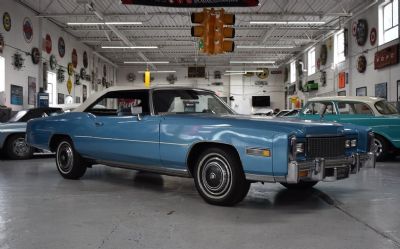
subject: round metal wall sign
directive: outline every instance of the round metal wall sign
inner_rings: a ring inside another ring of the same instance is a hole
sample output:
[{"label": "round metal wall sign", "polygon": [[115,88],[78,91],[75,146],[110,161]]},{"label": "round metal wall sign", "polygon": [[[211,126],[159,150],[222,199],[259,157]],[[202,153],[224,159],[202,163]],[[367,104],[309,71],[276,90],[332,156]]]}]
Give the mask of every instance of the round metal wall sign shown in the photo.
[{"label": "round metal wall sign", "polygon": [[58,42],[58,51],[61,58],[63,58],[65,54],[65,42],[63,38],[61,37],[59,37]]},{"label": "round metal wall sign", "polygon": [[366,70],[367,64],[366,57],[363,55],[362,55],[358,57],[357,64],[357,71],[360,73],[364,73]]},{"label": "round metal wall sign", "polygon": [[72,63],[74,68],[76,68],[78,64],[78,57],[76,49],[73,49],[72,54]]},{"label": "round metal wall sign", "polygon": [[32,41],[33,37],[33,26],[31,20],[27,17],[26,17],[23,22],[23,31],[24,37],[27,43],[30,43]]},{"label": "round metal wall sign", "polygon": [[50,68],[51,70],[55,70],[57,66],[57,61],[55,55],[51,55],[50,58]]},{"label": "round metal wall sign", "polygon": [[71,76],[72,76],[74,72],[74,68],[72,63],[68,63],[67,69],[68,71],[68,75]]},{"label": "round metal wall sign", "polygon": [[6,11],[3,15],[3,26],[5,30],[6,32],[7,30],[7,32],[11,30],[11,18],[9,13],[7,12]]},{"label": "round metal wall sign", "polygon": [[360,19],[359,21],[358,19],[357,28],[356,36],[357,44],[360,46],[364,46],[367,40],[368,36],[368,24],[366,20],[364,19]]},{"label": "round metal wall sign", "polygon": [[50,35],[48,34],[46,34],[45,41],[45,49],[48,54],[50,54],[52,50],[52,40]]},{"label": "round metal wall sign", "polygon": [[373,47],[375,45],[377,38],[377,31],[375,27],[371,29],[370,36],[370,43]]},{"label": "round metal wall sign", "polygon": [[40,60],[40,52],[38,48],[34,47],[34,49],[33,47],[31,51],[31,55],[32,63],[34,64],[38,64]]}]

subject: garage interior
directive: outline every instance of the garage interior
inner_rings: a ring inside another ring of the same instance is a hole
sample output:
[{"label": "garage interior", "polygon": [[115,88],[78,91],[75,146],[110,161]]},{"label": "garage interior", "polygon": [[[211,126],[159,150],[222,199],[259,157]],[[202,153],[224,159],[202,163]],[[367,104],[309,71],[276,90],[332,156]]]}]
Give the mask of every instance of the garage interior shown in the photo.
[{"label": "garage interior", "polygon": [[[48,96],[48,105],[69,111],[83,103],[94,93],[113,87],[147,88],[152,87],[186,87],[212,90],[237,113],[243,115],[272,116],[281,110],[303,109],[309,99],[316,97],[351,96],[381,97],[400,110],[399,24],[399,0],[261,0],[249,7],[223,6],[224,12],[234,15],[234,35],[225,39],[230,47],[212,50],[201,38],[193,35],[192,28],[203,24],[194,22],[193,13],[202,13],[203,9],[159,6],[155,3],[196,4],[196,1],[148,1],[147,5],[118,0],[2,0],[0,6],[1,23],[0,28],[0,122],[6,122],[18,111],[38,107],[42,96]],[[0,158],[0,248],[261,248],[400,248],[400,157],[394,156],[376,163],[376,167],[362,168],[359,173],[339,182],[322,182],[309,190],[289,190],[275,183],[253,183],[246,198],[233,208],[209,205],[200,198],[192,179],[175,177],[95,165],[78,181],[66,180],[59,176],[53,154],[35,153],[32,159],[14,161],[3,154]],[[259,106],[254,104],[254,97],[267,97],[269,105]]]}]

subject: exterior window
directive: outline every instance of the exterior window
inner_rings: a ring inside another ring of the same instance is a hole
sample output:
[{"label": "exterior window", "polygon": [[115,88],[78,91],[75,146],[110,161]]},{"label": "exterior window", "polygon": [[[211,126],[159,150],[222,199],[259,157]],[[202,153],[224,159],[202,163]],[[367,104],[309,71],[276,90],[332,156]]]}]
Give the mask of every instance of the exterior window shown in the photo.
[{"label": "exterior window", "polygon": [[343,30],[336,34],[335,39],[335,64],[345,61],[345,51],[344,32]]},{"label": "exterior window", "polygon": [[315,48],[312,48],[308,53],[308,74],[309,76],[315,73],[316,71],[316,64],[315,60],[316,60],[315,52]]},{"label": "exterior window", "polygon": [[336,115],[335,109],[332,103],[330,102],[310,102],[302,112],[305,115]]},{"label": "exterior window", "polygon": [[359,102],[339,102],[338,105],[340,114],[343,115],[373,115],[373,113],[367,104]]},{"label": "exterior window", "polygon": [[394,0],[387,2],[380,7],[382,8],[379,8],[379,19],[380,33],[379,35],[380,39],[379,44],[381,45],[388,42],[392,41],[398,38],[399,36],[399,28],[398,23],[399,19],[398,14],[399,7],[398,4],[398,0]]},{"label": "exterior window", "polygon": [[0,92],[5,92],[5,61],[4,57],[1,57],[0,55]]},{"label": "exterior window", "polygon": [[290,83],[294,83],[296,80],[296,61],[292,61],[294,62],[291,62],[290,67]]}]

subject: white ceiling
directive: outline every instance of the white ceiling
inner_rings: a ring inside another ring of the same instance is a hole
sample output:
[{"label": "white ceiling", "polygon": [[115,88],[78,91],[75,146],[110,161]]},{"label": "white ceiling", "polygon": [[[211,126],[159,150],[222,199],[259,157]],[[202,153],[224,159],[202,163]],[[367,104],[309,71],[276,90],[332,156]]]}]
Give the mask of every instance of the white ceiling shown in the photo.
[{"label": "white ceiling", "polygon": [[[191,26],[190,15],[192,11],[202,11],[200,9],[152,7],[133,5],[122,5],[119,0],[15,0],[34,10],[42,18],[48,18],[81,41],[115,63],[121,64],[125,61],[154,60],[167,60],[178,65],[199,64],[213,65],[217,66],[228,65],[230,60],[274,60],[278,65],[288,60],[329,33],[338,29],[342,23],[371,2],[364,0],[260,0],[259,7],[243,8],[226,8],[227,12],[236,13],[236,36],[234,40],[236,45],[290,45],[296,47],[292,49],[235,49],[235,52],[214,56],[207,56],[197,50],[197,39],[191,37],[190,30]],[[107,26],[67,26],[66,22],[99,22],[98,17],[87,6],[88,2],[92,2],[96,11],[102,14],[107,21],[141,21],[144,25],[116,26],[111,29]],[[308,21],[325,21],[325,25],[300,25],[294,26],[252,25],[248,22],[256,20],[271,21],[285,20]],[[102,49],[101,45],[106,46],[110,45],[119,46],[127,45],[127,43],[137,45],[155,45],[160,49],[150,50],[128,50]]]}]

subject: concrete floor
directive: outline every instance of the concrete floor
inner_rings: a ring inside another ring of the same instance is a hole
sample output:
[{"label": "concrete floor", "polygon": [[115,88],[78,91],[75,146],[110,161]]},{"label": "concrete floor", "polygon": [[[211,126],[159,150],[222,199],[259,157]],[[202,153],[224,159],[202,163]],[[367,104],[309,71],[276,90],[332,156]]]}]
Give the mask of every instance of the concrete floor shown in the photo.
[{"label": "concrete floor", "polygon": [[376,169],[363,169],[360,174],[339,182],[318,184],[315,190],[307,192],[290,192],[278,184],[253,184],[247,198],[237,206],[232,208],[212,206],[204,202],[198,194],[191,179],[162,176],[100,166],[88,170],[84,178],[78,181],[64,180],[57,172],[53,158],[40,158],[26,161],[0,161],[0,249],[27,248],[31,249],[114,248],[152,248],[156,249],[169,248],[201,249],[208,248],[241,248],[308,249],[313,248],[338,249],[400,248],[400,160],[386,163],[379,163]]}]

